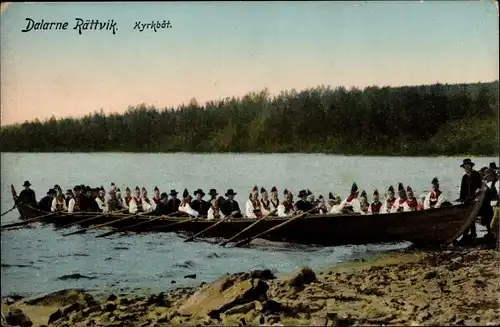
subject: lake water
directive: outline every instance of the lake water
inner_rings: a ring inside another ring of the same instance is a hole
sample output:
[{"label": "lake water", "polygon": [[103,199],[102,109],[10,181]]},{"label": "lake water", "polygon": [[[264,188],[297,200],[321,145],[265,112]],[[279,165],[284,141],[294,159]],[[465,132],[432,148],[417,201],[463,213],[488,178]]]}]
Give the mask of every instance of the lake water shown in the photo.
[{"label": "lake water", "polygon": [[[437,157],[433,158],[355,157],[303,154],[194,154],[66,153],[1,153],[1,211],[5,212],[13,206],[10,183],[20,192],[24,181],[29,180],[39,199],[57,183],[65,190],[79,184],[108,187],[112,181],[121,189],[145,186],[151,194],[155,185],[163,192],[175,189],[180,192],[185,188],[192,192],[200,187],[207,193],[210,188],[216,188],[220,194],[232,187],[238,194],[236,198],[243,206],[254,184],[269,189],[276,185],[281,195],[285,187],[297,194],[300,189],[308,189],[327,197],[329,192],[337,192],[345,197],[354,181],[371,196],[375,187],[382,194],[390,184],[397,188],[398,181],[411,185],[417,195],[427,192],[433,176],[439,177],[442,189],[451,200],[456,199],[463,170],[459,167],[462,158]],[[76,287],[90,290],[129,291],[136,289],[150,289],[154,291],[163,291],[173,287],[198,284],[202,281],[210,281],[227,272],[232,273],[257,269],[269,268],[278,274],[291,272],[304,265],[318,269],[379,252],[405,248],[409,244],[393,244],[318,248],[261,242],[254,247],[239,249],[225,248],[205,242],[183,243],[181,237],[170,233],[118,236],[107,238],[95,238],[101,231],[63,237],[64,231],[54,231],[52,226],[36,224],[31,228],[1,231],[1,294],[15,293],[29,295]],[[14,210],[1,218],[2,225],[17,220],[18,212]],[[478,169],[496,158],[474,158]],[[86,278],[74,279],[59,278],[78,273]],[[185,279],[184,275],[197,273],[197,280]]]}]

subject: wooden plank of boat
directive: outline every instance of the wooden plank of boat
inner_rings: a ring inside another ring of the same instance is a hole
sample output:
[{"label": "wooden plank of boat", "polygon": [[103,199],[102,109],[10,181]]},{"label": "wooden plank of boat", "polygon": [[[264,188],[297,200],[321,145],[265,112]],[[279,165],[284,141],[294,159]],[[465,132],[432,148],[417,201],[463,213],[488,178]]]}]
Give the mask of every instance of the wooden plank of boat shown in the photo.
[{"label": "wooden plank of boat", "polygon": [[86,228],[74,232],[63,234],[63,236],[68,236],[76,234],[84,233],[91,230],[104,227],[119,222],[136,217],[138,216],[135,214],[129,214],[131,215],[126,215],[115,220],[110,221],[105,223],[96,225]]},{"label": "wooden plank of boat", "polygon": [[55,213],[48,213],[50,214],[40,216],[26,220],[19,222],[7,224],[0,227],[1,230],[12,227],[16,227],[25,225],[30,224],[34,222],[40,221],[42,219],[47,217],[56,215],[57,213],[53,212]]},{"label": "wooden plank of boat", "polygon": [[86,218],[82,220],[75,221],[68,224],[56,227],[56,230],[67,228],[71,227],[72,226],[84,223],[88,223],[89,222],[108,215],[111,216],[114,214],[117,214],[122,213],[129,209],[124,209],[116,211],[107,213],[101,213],[100,215],[89,217],[91,218]]},{"label": "wooden plank of boat", "polygon": [[159,216],[154,218],[145,220],[130,226],[126,226],[121,228],[116,229],[112,231],[101,234],[96,236],[96,238],[104,237],[112,235],[116,233],[117,233],[132,229],[145,224],[148,223],[159,220],[163,220],[168,219],[168,216]]},{"label": "wooden plank of boat", "polygon": [[474,208],[469,215],[468,219],[464,223],[458,231],[443,244],[447,245],[451,244],[458,238],[465,233],[465,232],[471,225],[475,223],[476,219],[485,197],[487,189],[486,185],[483,185],[482,189],[481,190],[477,196],[475,201]]},{"label": "wooden plank of boat", "polygon": [[[435,244],[444,242],[450,238],[464,225],[475,206],[474,204],[462,204],[449,207],[420,211],[373,215],[312,215],[284,227],[273,233],[262,237],[271,241],[283,241],[301,244],[312,244],[328,246],[351,244],[360,244],[407,241],[424,244]],[[234,220],[223,224],[218,228],[210,230],[203,234],[207,237],[217,237],[228,238],[241,231],[254,223],[253,219],[243,218]],[[178,228],[169,228],[175,232],[198,233],[214,223],[203,219],[184,223]],[[255,227],[255,233],[259,233],[285,222],[287,218],[273,218],[268,219]],[[162,226],[157,226],[158,231],[162,230]]]}]

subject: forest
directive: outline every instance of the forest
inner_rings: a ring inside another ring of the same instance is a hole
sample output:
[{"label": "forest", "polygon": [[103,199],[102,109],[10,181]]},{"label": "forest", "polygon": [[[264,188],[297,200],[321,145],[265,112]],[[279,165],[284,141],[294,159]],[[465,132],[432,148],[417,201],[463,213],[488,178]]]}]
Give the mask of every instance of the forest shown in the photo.
[{"label": "forest", "polygon": [[125,113],[105,115],[102,110],[79,118],[70,118],[39,120],[1,127],[1,152],[183,152],[322,153],[352,155],[401,155],[405,156],[460,155],[492,155],[498,153],[498,81],[486,83],[462,84],[440,84],[398,87],[334,88],[323,86],[300,91],[293,90],[283,91],[278,95],[271,97],[267,89],[240,97],[234,97],[210,101],[201,106],[194,97],[189,103],[175,108],[154,108],[143,104],[128,108]]}]

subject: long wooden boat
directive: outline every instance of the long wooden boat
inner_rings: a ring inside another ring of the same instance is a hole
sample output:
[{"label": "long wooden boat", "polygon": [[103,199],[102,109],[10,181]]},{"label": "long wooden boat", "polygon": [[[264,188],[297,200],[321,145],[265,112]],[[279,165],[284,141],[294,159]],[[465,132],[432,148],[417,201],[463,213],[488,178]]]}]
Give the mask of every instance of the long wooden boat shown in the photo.
[{"label": "long wooden boat", "polygon": [[[474,222],[484,197],[484,192],[480,192],[476,203],[454,205],[446,207],[421,211],[374,215],[307,215],[303,218],[286,225],[267,235],[262,238],[272,241],[281,241],[300,244],[310,244],[326,246],[408,241],[418,245],[431,246],[451,242],[457,238]],[[122,214],[113,214],[102,216],[103,213],[82,213],[77,215],[64,215],[48,217],[41,220],[59,226],[77,223],[82,227],[116,221],[106,227],[122,228],[126,231],[139,233],[144,232],[172,232],[188,234],[192,234],[200,232],[217,222],[204,219],[189,220],[181,217],[165,217],[137,227],[132,226],[140,222],[157,218],[150,216],[138,216],[121,221],[119,219],[128,215]],[[256,221],[245,217],[224,222],[203,234],[204,237],[230,238]],[[242,234],[236,240],[246,238],[265,231],[284,222],[290,218],[271,217],[264,220],[249,231]],[[80,221],[96,215],[101,215],[101,217],[88,221]],[[185,220],[183,224],[168,225]]]}]

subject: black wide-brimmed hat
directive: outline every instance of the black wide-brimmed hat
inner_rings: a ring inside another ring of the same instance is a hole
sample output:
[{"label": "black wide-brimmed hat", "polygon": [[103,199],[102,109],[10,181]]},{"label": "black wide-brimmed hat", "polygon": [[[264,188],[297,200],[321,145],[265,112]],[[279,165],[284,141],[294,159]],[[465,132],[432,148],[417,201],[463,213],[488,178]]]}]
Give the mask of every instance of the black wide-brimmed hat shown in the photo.
[{"label": "black wide-brimmed hat", "polygon": [[202,198],[203,196],[204,198],[205,194],[202,189],[196,189],[198,190],[194,191],[193,195],[194,193],[195,196],[199,194],[200,194]]},{"label": "black wide-brimmed hat", "polygon": [[218,195],[217,191],[215,190],[217,189],[210,189],[209,193],[208,194],[212,196],[214,196]]},{"label": "black wide-brimmed hat", "polygon": [[473,166],[476,164],[469,158],[465,158],[467,159],[464,159],[462,164],[459,166],[463,168],[465,165],[469,165]]},{"label": "black wide-brimmed hat", "polygon": [[235,193],[233,189],[228,189],[226,193],[225,192],[225,196],[233,195],[237,195],[237,193]]},{"label": "black wide-brimmed hat", "polygon": [[164,193],[162,193],[161,192],[160,199],[168,198],[168,194],[166,192],[162,192]]},{"label": "black wide-brimmed hat", "polygon": [[81,191],[82,189],[81,185],[77,185],[72,189],[75,191]]},{"label": "black wide-brimmed hat", "polygon": [[300,190],[298,196],[300,198],[308,196],[308,192],[305,190]]},{"label": "black wide-brimmed hat", "polygon": [[71,189],[67,189],[66,194],[67,195],[73,195],[73,191]]},{"label": "black wide-brimmed hat", "polygon": [[178,193],[175,189],[173,190],[171,190],[169,195],[172,196],[176,196]]},{"label": "black wide-brimmed hat", "polygon": [[25,181],[23,185],[23,187],[27,187],[31,186],[30,182],[29,181]]},{"label": "black wide-brimmed hat", "polygon": [[52,188],[48,190],[47,194],[49,195],[56,194],[57,193],[55,189]]}]

